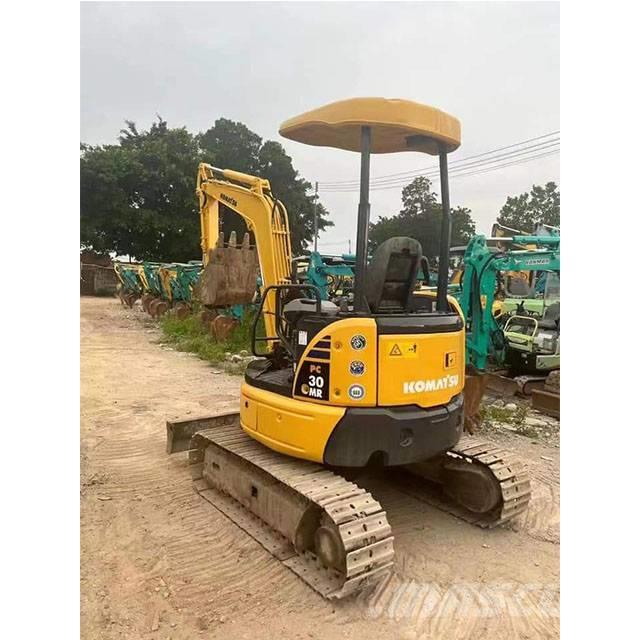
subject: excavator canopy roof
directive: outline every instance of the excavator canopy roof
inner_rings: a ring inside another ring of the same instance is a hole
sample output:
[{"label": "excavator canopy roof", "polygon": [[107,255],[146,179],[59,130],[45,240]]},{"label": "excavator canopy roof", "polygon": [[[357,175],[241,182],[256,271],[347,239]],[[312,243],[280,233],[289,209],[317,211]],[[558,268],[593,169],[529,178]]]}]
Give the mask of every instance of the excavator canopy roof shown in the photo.
[{"label": "excavator canopy roof", "polygon": [[359,152],[361,143],[361,126],[371,126],[371,153],[390,153],[406,151],[418,151],[438,156],[440,143],[444,143],[447,153],[457,149],[461,141],[461,127],[458,119],[436,108],[407,100],[370,97],[343,100],[312,110],[287,120],[280,126],[280,133],[283,137],[314,146],[325,146]]}]

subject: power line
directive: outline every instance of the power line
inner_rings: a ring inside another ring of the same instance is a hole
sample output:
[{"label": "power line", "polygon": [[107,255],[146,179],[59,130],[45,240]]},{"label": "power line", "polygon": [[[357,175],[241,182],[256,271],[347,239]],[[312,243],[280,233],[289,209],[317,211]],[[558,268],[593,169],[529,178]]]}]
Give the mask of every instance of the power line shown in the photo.
[{"label": "power line", "polygon": [[559,154],[559,149],[554,149],[556,150],[549,151],[528,157],[523,158],[492,167],[477,170],[467,173],[460,173],[452,177],[461,177],[484,174],[501,168],[523,164],[542,158]]},{"label": "power line", "polygon": [[[535,155],[536,152],[559,147],[560,142],[557,138],[544,144],[533,145],[507,153],[501,154],[488,158],[467,161],[450,166],[449,172],[453,173],[472,168],[488,167],[495,163],[523,156]],[[414,174],[401,179],[396,178],[382,181],[372,184],[372,188],[380,188],[385,185],[391,187],[407,184],[408,181],[419,176],[424,176],[430,178],[436,178],[439,174],[439,170],[436,166],[431,169],[423,172]],[[327,187],[323,191],[348,191],[357,190],[357,187],[339,186],[334,187]]]},{"label": "power line", "polygon": [[[536,155],[529,156],[493,166],[481,167],[476,167],[474,170],[466,172],[461,171],[457,173],[450,173],[449,178],[453,179],[470,176],[479,175],[507,167],[525,163],[539,159],[539,158],[548,157],[559,153],[559,148],[552,151],[549,151]],[[397,185],[390,186],[374,187],[371,190],[385,190],[399,187]]]},{"label": "power line", "polygon": [[[476,160],[470,161],[450,167],[450,174],[468,169],[487,167],[497,162],[501,162],[517,158],[521,156],[525,157],[541,151],[557,148],[560,143],[558,138],[550,141],[527,147],[481,160]],[[413,176],[408,176],[403,179],[394,179],[374,184],[371,188],[376,188],[380,189],[384,186],[391,188],[396,186],[405,185],[410,178],[421,176],[430,178],[439,176],[439,170],[435,168],[427,172]],[[335,187],[323,189],[325,192],[350,191],[358,190],[353,187]]]},{"label": "power line", "polygon": [[[449,162],[449,166],[452,168],[474,159],[481,158],[495,154],[499,152],[542,140],[538,145],[532,145],[532,148],[538,146],[546,144],[553,141],[543,139],[559,134],[558,130],[543,135],[470,156]],[[384,175],[371,180],[372,185],[385,182],[402,177],[409,177],[419,175],[437,169],[437,165],[434,165],[420,169]],[[358,186],[359,181],[356,179],[352,180],[319,182],[325,191],[329,188],[345,186]],[[520,149],[516,151],[521,151],[524,149]]]},{"label": "power line", "polygon": [[[539,159],[559,154],[559,149],[555,149],[550,151],[545,151],[541,153],[518,159],[512,159],[499,165],[485,168],[477,168],[466,172],[461,171],[457,174],[448,176],[452,179],[475,176],[479,175],[507,167],[527,163]],[[325,246],[334,246],[340,244],[344,244],[344,241],[339,241],[337,242],[321,242]],[[373,187],[372,190],[384,190],[392,188],[395,188],[395,185],[391,186]]]},{"label": "power line", "polygon": [[[558,130],[533,138],[501,147],[488,151],[448,162],[450,167],[473,159],[491,155],[509,149],[547,138],[559,134]],[[376,178],[372,178],[372,183],[381,181],[398,176],[408,176],[414,174],[418,174],[438,168],[438,165],[432,165],[431,167],[427,167],[420,169],[384,175]],[[354,180],[338,181],[328,181],[319,183],[325,186],[358,185],[360,180],[355,179]],[[539,144],[544,144],[549,141],[545,141]]]},{"label": "power line", "polygon": [[[496,164],[496,160],[475,166],[469,166],[459,167],[455,170],[450,171],[450,179],[467,176],[478,175],[511,166],[524,163],[560,153],[557,145],[552,145],[548,148],[535,150],[543,153],[529,153],[521,157],[504,158]],[[408,178],[405,181],[386,185],[371,186],[371,191],[394,189],[407,184]],[[337,189],[325,189],[324,193],[352,193],[357,191],[357,189]],[[438,173],[426,176],[424,177],[436,177]]]}]

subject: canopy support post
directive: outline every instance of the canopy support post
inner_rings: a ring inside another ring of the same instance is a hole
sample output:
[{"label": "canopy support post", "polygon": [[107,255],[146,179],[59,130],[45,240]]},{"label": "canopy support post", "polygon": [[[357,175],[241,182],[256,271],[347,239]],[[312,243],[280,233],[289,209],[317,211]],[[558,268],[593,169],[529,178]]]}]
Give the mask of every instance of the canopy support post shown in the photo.
[{"label": "canopy support post", "polygon": [[361,126],[361,160],[360,183],[360,200],[358,210],[355,275],[354,292],[354,311],[367,313],[369,309],[366,299],[366,277],[368,242],[369,219],[370,213],[369,194],[370,172],[371,132],[371,126]]},{"label": "canopy support post", "polygon": [[439,147],[440,184],[442,199],[442,214],[438,276],[436,306],[436,310],[440,312],[447,312],[449,308],[447,297],[448,290],[449,270],[449,250],[451,239],[451,225],[449,191],[448,168],[447,152],[445,145],[441,143]]}]

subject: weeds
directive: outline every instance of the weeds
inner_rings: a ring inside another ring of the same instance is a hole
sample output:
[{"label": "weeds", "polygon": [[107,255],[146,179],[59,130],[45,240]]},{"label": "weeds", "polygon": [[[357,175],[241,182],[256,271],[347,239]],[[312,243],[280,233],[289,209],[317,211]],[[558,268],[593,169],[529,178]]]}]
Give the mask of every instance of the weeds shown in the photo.
[{"label": "weeds", "polygon": [[508,424],[513,426],[516,433],[533,438],[537,437],[538,433],[535,429],[526,424],[525,420],[527,417],[529,410],[528,406],[519,404],[515,410],[508,410],[505,406],[487,405],[482,405],[480,411],[480,416],[482,420],[492,426],[500,424]]},{"label": "weeds", "polygon": [[[232,332],[226,341],[218,342],[209,333],[206,326],[202,323],[198,315],[191,315],[184,319],[179,319],[169,313],[161,319],[160,324],[164,336],[161,342],[170,345],[179,351],[197,354],[203,360],[219,365],[228,372],[239,374],[243,373],[246,363],[231,363],[226,360],[226,353],[236,354],[244,350],[250,352],[252,326],[255,315],[247,312],[241,322]],[[261,330],[259,326],[258,330],[259,334]]]}]

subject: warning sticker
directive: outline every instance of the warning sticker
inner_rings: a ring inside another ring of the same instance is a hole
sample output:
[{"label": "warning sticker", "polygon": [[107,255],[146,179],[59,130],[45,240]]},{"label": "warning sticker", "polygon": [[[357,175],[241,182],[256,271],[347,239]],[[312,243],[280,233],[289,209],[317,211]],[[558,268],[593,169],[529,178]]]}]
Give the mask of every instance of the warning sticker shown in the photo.
[{"label": "warning sticker", "polygon": [[400,342],[393,344],[389,352],[389,356],[401,357],[410,358],[417,357],[417,344],[414,342],[410,342]]}]

